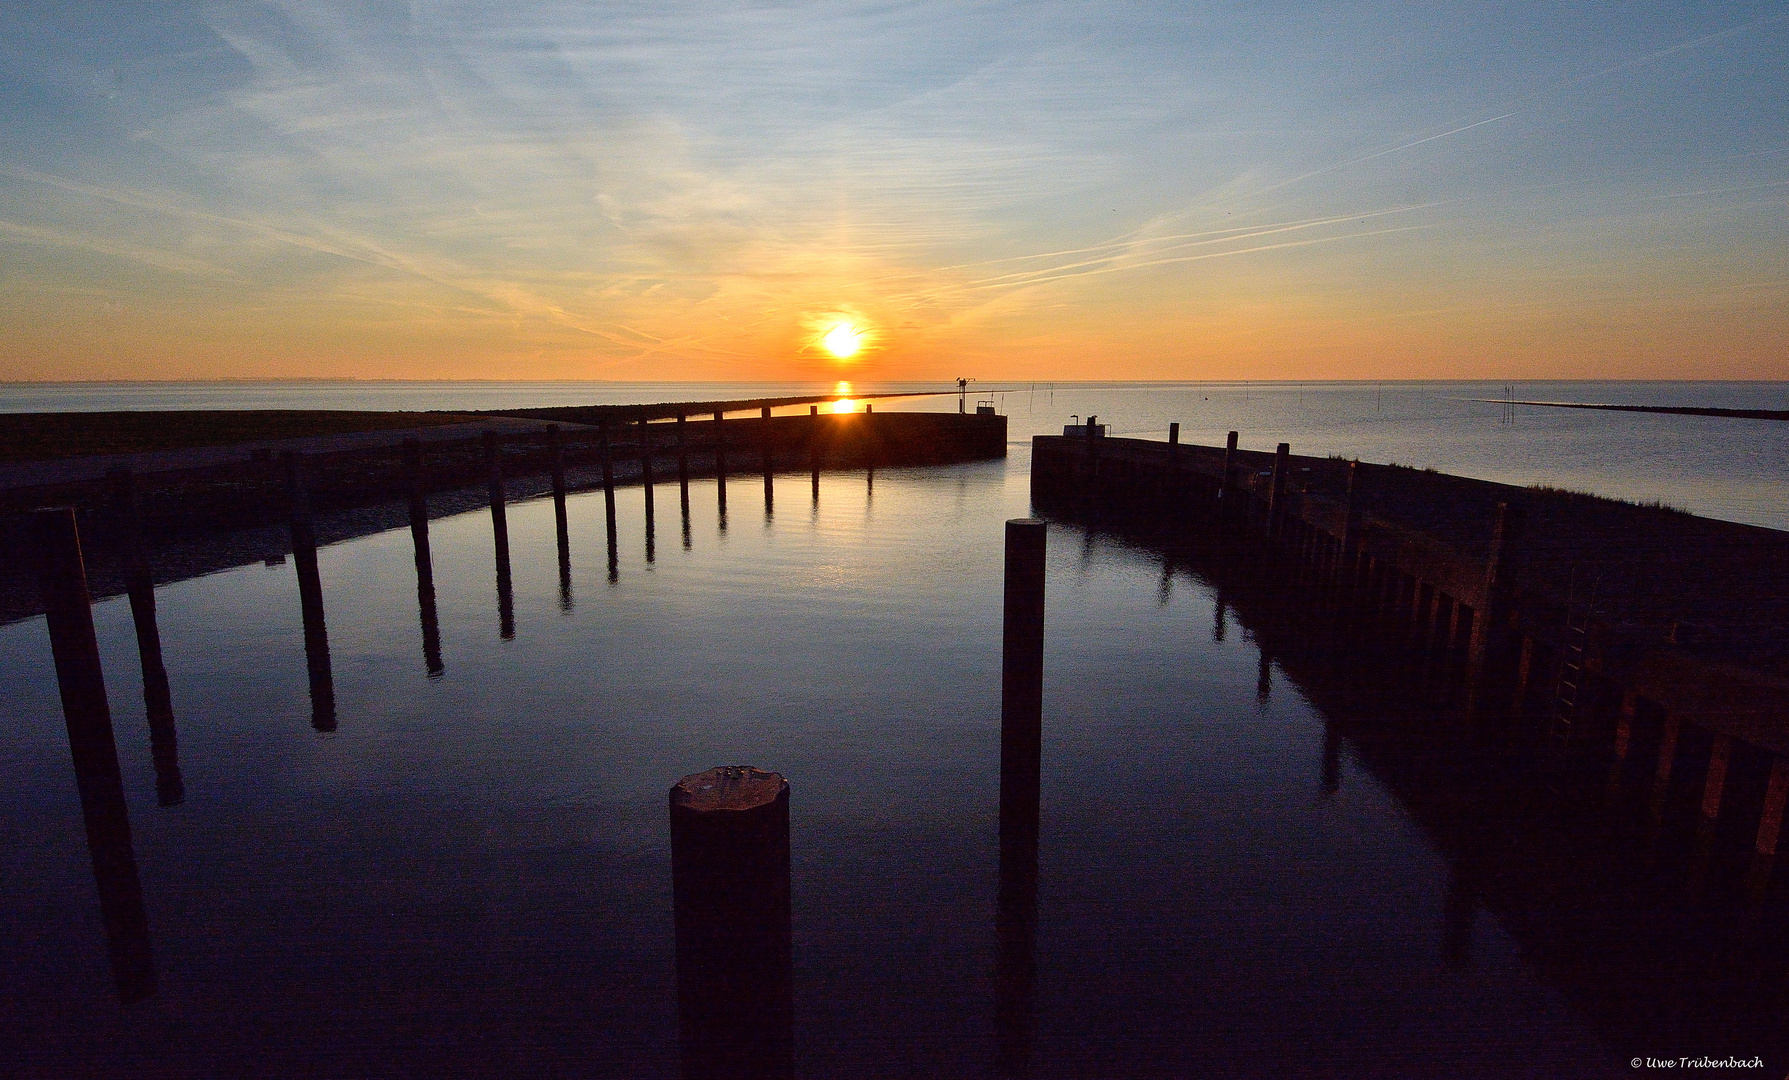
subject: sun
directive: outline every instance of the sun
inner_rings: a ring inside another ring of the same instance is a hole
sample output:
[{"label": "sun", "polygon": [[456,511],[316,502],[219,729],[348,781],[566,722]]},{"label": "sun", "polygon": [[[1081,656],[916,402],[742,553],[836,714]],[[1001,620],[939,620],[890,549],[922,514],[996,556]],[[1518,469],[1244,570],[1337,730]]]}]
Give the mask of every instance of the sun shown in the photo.
[{"label": "sun", "polygon": [[863,332],[851,323],[841,322],[830,329],[822,336],[820,344],[835,357],[842,359],[854,355],[861,347]]}]

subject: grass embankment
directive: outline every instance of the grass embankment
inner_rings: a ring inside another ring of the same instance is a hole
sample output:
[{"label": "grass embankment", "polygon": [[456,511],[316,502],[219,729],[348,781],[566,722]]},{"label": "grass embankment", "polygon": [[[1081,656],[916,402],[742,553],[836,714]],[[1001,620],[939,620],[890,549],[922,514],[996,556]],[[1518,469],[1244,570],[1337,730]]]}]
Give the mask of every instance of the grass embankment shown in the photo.
[{"label": "grass embankment", "polygon": [[464,414],[436,412],[367,412],[324,410],[243,410],[239,411],[140,411],[0,414],[0,464],[231,445],[287,438],[344,434],[465,423],[482,418]]}]

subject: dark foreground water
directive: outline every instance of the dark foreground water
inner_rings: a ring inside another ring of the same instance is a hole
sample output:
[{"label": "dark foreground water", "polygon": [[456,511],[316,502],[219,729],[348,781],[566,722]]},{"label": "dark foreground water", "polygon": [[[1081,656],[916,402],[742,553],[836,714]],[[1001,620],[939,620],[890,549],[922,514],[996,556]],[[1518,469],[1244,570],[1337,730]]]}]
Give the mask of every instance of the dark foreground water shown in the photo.
[{"label": "dark foreground water", "polygon": [[1014,981],[996,929],[1002,521],[1029,513],[1028,456],[1022,444],[1000,463],[826,476],[815,501],[804,476],[778,478],[771,508],[756,477],[734,477],[723,527],[712,480],[691,485],[687,540],[674,483],[659,485],[650,547],[639,488],[619,491],[620,556],[608,573],[601,493],[570,499],[571,595],[561,593],[550,499],[510,505],[515,635],[501,637],[490,518],[481,510],[432,525],[444,674],[428,676],[407,530],[321,550],[338,730],[314,731],[293,565],[252,566],[158,589],[186,799],[159,806],[127,601],[96,605],[157,982],[147,999],[121,1006],[108,954],[43,619],[0,627],[0,829],[0,1056],[16,1076],[676,1075],[680,1066],[666,790],[680,775],[745,762],[791,779],[796,1066],[808,1077],[1035,1075],[1089,1077],[1226,1075],[1631,1076],[1631,1057],[1763,1053],[1785,984],[1781,967],[1722,984],[1748,957],[1777,964],[1781,943],[1739,935],[1717,855],[1711,888],[1673,833],[1518,771],[1512,797],[1460,802],[1444,727],[1451,713],[1398,695],[1373,671],[1311,667],[1264,602],[1219,595],[1218,572],[1067,523],[1051,527],[1035,979]]}]

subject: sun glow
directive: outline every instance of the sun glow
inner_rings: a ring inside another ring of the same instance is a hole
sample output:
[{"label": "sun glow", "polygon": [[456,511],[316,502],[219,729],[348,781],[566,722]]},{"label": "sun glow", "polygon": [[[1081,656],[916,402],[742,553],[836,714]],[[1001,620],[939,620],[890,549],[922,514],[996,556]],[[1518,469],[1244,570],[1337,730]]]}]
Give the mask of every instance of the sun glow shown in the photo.
[{"label": "sun glow", "polygon": [[841,322],[835,325],[823,335],[820,342],[823,347],[834,356],[841,359],[847,358],[855,354],[861,348],[863,332],[853,324]]}]

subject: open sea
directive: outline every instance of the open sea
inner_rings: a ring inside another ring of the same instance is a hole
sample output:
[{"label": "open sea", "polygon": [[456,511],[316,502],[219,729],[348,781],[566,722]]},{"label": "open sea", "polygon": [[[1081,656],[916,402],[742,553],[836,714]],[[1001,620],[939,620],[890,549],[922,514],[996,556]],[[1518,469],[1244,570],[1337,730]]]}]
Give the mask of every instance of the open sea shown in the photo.
[{"label": "open sea", "polygon": [[[1789,529],[1789,423],[1518,407],[1506,422],[1502,384],[1024,384],[970,387],[1011,419],[1005,460],[920,468],[779,476],[773,504],[755,475],[735,476],[724,518],[714,480],[659,483],[652,534],[640,486],[618,488],[619,553],[609,572],[601,491],[569,497],[570,590],[561,590],[552,499],[509,504],[514,635],[501,633],[490,515],[480,509],[431,524],[442,672],[424,662],[410,532],[399,528],[319,551],[338,727],[314,731],[298,587],[290,560],[161,585],[156,594],[185,798],[160,805],[129,602],[94,605],[155,975],[151,994],[120,1004],[43,618],[0,626],[0,1074],[12,1076],[680,1076],[680,1044],[666,791],[679,777],[725,763],[777,770],[791,782],[795,1074],[806,1077],[1633,1076],[1633,1057],[1765,1054],[1774,1022],[1715,986],[1740,959],[1782,955],[1738,934],[1727,893],[1697,886],[1688,842],[1623,806],[1584,808],[1569,795],[1480,799],[1466,825],[1434,810],[1456,791],[1430,767],[1442,711],[1266,646],[1276,614],[1229,594],[1218,573],[1070,522],[1050,526],[1036,928],[1022,959],[996,927],[1003,522],[1029,514],[1029,437],[1095,413],[1113,434],[1219,444],[1235,428],[1244,447],[1393,461],[1504,482],[1569,488]],[[0,411],[214,408],[466,409],[768,396],[814,389],[756,384],[0,384]],[[1786,383],[1519,384],[1521,399],[1789,409]],[[956,410],[955,394],[876,403],[883,410]],[[1733,984],[1767,990],[1780,1017],[1787,969]],[[1599,835],[1634,859],[1605,865],[1581,857]]]}]

